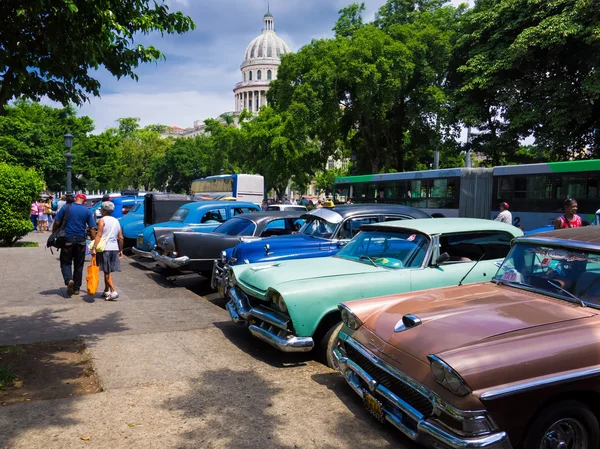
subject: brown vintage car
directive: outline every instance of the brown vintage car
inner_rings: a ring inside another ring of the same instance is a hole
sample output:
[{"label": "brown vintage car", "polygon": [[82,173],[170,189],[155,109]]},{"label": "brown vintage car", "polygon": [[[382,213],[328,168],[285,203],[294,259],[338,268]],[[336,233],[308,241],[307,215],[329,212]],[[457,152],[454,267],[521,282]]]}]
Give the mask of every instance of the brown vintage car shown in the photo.
[{"label": "brown vintage car", "polygon": [[452,287],[350,302],[340,305],[344,323],[335,352],[338,367],[350,385],[362,398],[367,410],[382,422],[389,422],[411,439],[429,447],[452,448],[597,449],[599,445],[600,389],[600,228],[589,227],[546,232],[517,238],[492,282]]}]

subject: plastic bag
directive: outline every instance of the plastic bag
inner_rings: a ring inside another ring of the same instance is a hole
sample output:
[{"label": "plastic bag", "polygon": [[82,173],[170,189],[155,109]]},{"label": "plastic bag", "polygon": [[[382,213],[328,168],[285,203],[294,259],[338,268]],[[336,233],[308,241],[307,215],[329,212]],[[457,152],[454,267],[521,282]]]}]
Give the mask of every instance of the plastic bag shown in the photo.
[{"label": "plastic bag", "polygon": [[91,264],[88,268],[88,272],[86,278],[88,295],[95,295],[98,289],[99,281],[99,267],[96,262],[96,257],[92,255]]}]

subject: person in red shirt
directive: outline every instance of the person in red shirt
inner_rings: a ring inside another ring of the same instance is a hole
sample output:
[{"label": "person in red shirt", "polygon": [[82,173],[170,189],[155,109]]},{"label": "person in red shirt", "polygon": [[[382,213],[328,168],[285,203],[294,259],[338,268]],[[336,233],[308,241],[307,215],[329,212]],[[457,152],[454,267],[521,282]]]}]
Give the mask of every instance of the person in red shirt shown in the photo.
[{"label": "person in red shirt", "polygon": [[577,201],[571,198],[567,198],[564,202],[563,211],[564,209],[564,215],[557,218],[554,223],[554,229],[559,229],[580,227],[582,226],[582,222],[581,218],[577,215],[578,207]]}]

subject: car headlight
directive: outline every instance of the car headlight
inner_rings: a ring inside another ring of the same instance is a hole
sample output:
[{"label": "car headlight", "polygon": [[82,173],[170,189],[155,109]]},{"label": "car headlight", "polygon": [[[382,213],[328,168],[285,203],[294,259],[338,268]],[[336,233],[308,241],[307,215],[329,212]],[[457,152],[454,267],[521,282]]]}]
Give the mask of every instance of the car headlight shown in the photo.
[{"label": "car headlight", "polygon": [[225,265],[227,262],[227,255],[226,251],[222,251],[221,254],[221,258],[220,260],[222,265]]},{"label": "car headlight", "polygon": [[441,385],[453,393],[459,396],[466,396],[472,392],[470,388],[462,378],[455,370],[442,360],[436,356],[430,354],[428,358],[430,362],[430,366],[434,379]]},{"label": "car headlight", "polygon": [[356,330],[364,324],[360,320],[355,314],[351,312],[349,308],[342,304],[337,307],[340,309],[341,313],[342,322],[348,327],[353,330]]},{"label": "car headlight", "polygon": [[139,234],[138,237],[138,244],[141,246],[143,243],[143,234]]},{"label": "car headlight", "polygon": [[275,308],[284,313],[288,311],[287,307],[282,297],[279,293],[274,293],[271,297],[271,301],[272,301],[275,307]]}]

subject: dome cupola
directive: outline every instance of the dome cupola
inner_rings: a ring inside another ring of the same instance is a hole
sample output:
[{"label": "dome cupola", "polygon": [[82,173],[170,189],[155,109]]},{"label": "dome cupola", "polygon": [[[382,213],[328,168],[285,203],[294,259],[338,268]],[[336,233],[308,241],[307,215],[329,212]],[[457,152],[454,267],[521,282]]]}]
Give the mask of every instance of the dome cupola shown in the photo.
[{"label": "dome cupola", "polygon": [[282,55],[292,52],[287,44],[279,37],[275,34],[274,17],[269,11],[263,16],[263,27],[262,32],[259,36],[252,40],[246,49],[243,66],[259,62],[258,60],[273,59],[279,60]]}]

